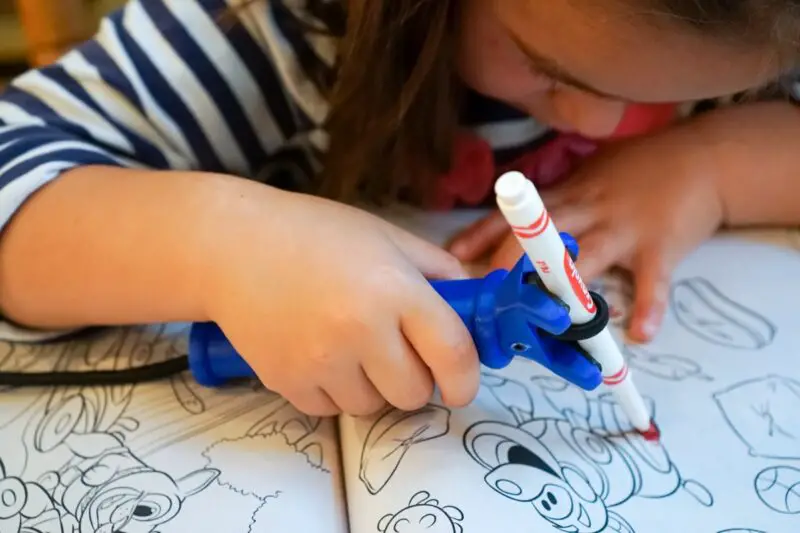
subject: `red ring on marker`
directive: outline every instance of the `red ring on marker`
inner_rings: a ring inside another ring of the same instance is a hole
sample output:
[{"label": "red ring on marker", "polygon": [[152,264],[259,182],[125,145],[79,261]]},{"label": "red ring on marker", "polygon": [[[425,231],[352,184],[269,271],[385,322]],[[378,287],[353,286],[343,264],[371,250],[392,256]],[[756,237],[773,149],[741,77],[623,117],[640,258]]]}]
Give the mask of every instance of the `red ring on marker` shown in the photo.
[{"label": "red ring on marker", "polygon": [[623,365],[623,367],[616,373],[610,376],[603,378],[603,383],[610,386],[617,385],[625,380],[628,374],[628,365]]},{"label": "red ring on marker", "polygon": [[516,236],[524,239],[528,239],[536,237],[542,234],[548,227],[551,220],[550,217],[549,212],[545,209],[539,217],[531,224],[527,226],[511,226],[512,231]]}]

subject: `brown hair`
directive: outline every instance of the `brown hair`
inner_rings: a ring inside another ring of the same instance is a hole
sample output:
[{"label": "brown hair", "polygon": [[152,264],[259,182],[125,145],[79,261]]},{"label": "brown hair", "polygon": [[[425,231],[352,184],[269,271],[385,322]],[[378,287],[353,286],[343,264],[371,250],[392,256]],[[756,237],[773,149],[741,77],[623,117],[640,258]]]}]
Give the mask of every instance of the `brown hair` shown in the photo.
[{"label": "brown hair", "polygon": [[418,201],[424,197],[429,183],[437,173],[445,172],[449,169],[454,134],[458,124],[459,82],[455,73],[456,36],[459,0],[358,0],[349,2],[347,32],[341,42],[337,78],[330,97],[331,109],[327,126],[330,142],[324,169],[320,177],[320,193],[343,200],[352,199],[357,192],[370,200],[391,199],[402,193]]},{"label": "brown hair", "polygon": [[[336,68],[328,90],[330,110],[326,126],[330,141],[315,192],[344,201],[355,199],[388,200],[401,195],[414,200],[423,200],[433,179],[449,169],[458,119],[462,88],[455,70],[461,0],[340,0],[344,18],[339,28],[340,45]],[[798,0],[629,0],[630,10],[657,16],[651,20],[678,22],[685,28],[751,45],[766,45],[780,52],[787,50],[794,55],[798,49]],[[305,0],[313,8],[331,10],[331,3],[321,0]],[[273,0],[273,6],[281,4],[281,0]]]}]

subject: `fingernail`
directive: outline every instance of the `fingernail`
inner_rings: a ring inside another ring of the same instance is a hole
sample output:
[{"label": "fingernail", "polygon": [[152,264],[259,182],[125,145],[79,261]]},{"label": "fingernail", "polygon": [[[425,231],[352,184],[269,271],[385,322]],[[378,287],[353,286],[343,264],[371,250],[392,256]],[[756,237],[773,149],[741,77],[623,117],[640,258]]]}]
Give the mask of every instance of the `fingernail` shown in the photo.
[{"label": "fingernail", "polygon": [[645,321],[644,322],[641,327],[642,335],[648,340],[652,339],[657,333],[659,326],[658,319],[652,318]]}]

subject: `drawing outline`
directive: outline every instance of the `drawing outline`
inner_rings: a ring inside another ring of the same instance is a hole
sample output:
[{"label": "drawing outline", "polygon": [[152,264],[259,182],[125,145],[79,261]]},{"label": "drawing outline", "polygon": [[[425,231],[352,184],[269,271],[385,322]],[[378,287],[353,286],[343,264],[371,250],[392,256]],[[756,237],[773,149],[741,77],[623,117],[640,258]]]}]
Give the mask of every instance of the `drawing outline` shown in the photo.
[{"label": "drawing outline", "polygon": [[769,374],[764,376],[748,379],[731,385],[711,395],[723,416],[724,420],[741,442],[748,448],[750,456],[774,459],[800,460],[800,381],[775,374]]},{"label": "drawing outline", "polygon": [[452,505],[441,505],[438,500],[433,498],[428,491],[420,490],[409,499],[408,504],[397,512],[386,514],[379,519],[376,530],[381,533],[423,533],[463,533],[464,512],[459,508]]},{"label": "drawing outline", "polygon": [[763,468],[754,478],[753,487],[760,501],[771,510],[781,514],[800,514],[800,468],[782,465]]},{"label": "drawing outline", "polygon": [[402,411],[392,407],[385,409],[376,417],[363,441],[359,467],[359,478],[368,492],[373,495],[378,494],[389,482],[411,449],[427,442],[446,436],[450,429],[450,409],[433,403],[414,411]]},{"label": "drawing outline", "polygon": [[[494,421],[476,421],[464,431],[463,445],[470,458],[486,470],[484,482],[493,492],[513,501],[531,505],[542,518],[557,528],[575,533],[594,533],[605,531],[632,533],[635,529],[614,509],[634,497],[653,499],[670,497],[681,489],[704,507],[712,507],[715,499],[708,489],[696,480],[684,478],[661,443],[650,443],[634,432],[623,412],[609,392],[593,397],[557,377],[538,376],[531,379],[531,392],[537,412],[522,424]],[[646,399],[654,418],[654,404],[651,399]]]},{"label": "drawing outline", "polygon": [[[289,403],[259,386],[243,387],[244,394],[225,394],[202,388],[181,376],[160,384],[83,387],[52,387],[31,394],[31,390],[5,392],[0,428],[0,531],[19,533],[146,533],[155,531],[177,518],[187,501],[217,482],[222,472],[215,468],[158,468],[149,456],[219,427],[223,423],[234,419],[246,429],[245,434],[280,433],[307,456],[312,469],[325,473],[323,450],[317,432],[321,421],[292,410]],[[0,362],[5,370],[86,370],[130,367],[185,354],[185,330],[159,326],[114,330],[49,344],[24,346],[0,344]]]},{"label": "drawing outline", "polygon": [[700,277],[693,277],[676,282],[672,285],[670,293],[670,305],[673,315],[681,326],[696,337],[715,345],[728,348],[743,350],[761,350],[772,343],[777,333],[776,326],[764,316],[725,295],[707,279]]},{"label": "drawing outline", "polygon": [[705,373],[701,365],[696,361],[687,357],[653,352],[640,346],[623,346],[622,350],[630,367],[654,377],[670,381],[680,382],[691,379],[696,379],[702,381],[713,381],[714,378]]},{"label": "drawing outline", "polygon": [[488,372],[481,372],[480,381],[482,387],[489,391],[496,401],[502,405],[514,418],[520,424],[529,419],[533,416],[534,408],[533,399],[527,388],[518,381],[504,377]]}]

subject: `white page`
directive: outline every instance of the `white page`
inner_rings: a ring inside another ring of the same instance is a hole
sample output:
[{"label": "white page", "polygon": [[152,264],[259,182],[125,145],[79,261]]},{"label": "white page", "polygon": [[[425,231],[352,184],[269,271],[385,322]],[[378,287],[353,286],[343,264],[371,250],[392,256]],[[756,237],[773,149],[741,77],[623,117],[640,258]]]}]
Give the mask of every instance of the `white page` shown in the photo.
[{"label": "white page", "polygon": [[[208,532],[241,533],[270,531],[344,533],[347,529],[334,422],[302,416],[274,394],[246,387],[222,391],[200,388],[185,375],[165,382],[113,388],[0,390],[0,533],[78,533]],[[186,353],[184,326],[108,330],[90,338],[37,346],[0,343],[0,367],[8,371],[39,371],[56,368],[83,369],[123,367],[139,365]]]},{"label": "white page", "polygon": [[[582,533],[602,531],[714,533],[740,531],[787,533],[800,531],[800,315],[800,255],[795,251],[720,237],[697,251],[675,271],[672,304],[659,335],[649,346],[629,349],[628,360],[640,392],[646,397],[663,437],[652,445],[636,435],[611,436],[631,428],[604,386],[590,394],[564,383],[533,363],[517,361],[502,372],[486,372],[480,397],[466,409],[450,410],[434,403],[418,413],[389,412],[363,419],[341,419],[343,457],[352,532],[501,532],[508,533],[560,531]],[[626,308],[624,284],[606,283],[606,296],[619,312]]]}]

